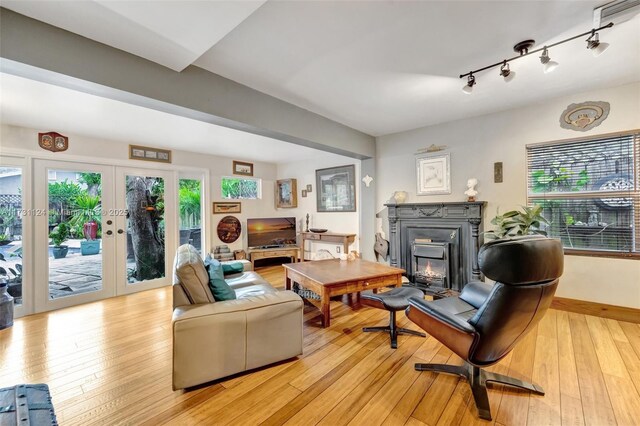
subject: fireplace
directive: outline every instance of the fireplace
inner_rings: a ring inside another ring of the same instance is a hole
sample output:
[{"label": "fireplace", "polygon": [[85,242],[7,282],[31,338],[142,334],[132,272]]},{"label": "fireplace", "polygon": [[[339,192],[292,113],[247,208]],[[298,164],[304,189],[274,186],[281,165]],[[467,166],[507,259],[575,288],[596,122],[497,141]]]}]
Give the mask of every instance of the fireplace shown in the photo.
[{"label": "fireplace", "polygon": [[413,283],[418,287],[431,292],[439,292],[450,288],[449,246],[449,243],[444,242],[430,242],[415,240],[411,246],[411,251],[413,259],[412,269],[413,273]]},{"label": "fireplace", "polygon": [[438,293],[444,290],[461,291],[466,283],[483,278],[478,266],[477,257],[478,250],[483,241],[482,213],[486,202],[448,202],[446,203],[424,203],[386,204],[388,209],[390,252],[390,264],[404,269],[407,277],[415,286],[431,293]]}]

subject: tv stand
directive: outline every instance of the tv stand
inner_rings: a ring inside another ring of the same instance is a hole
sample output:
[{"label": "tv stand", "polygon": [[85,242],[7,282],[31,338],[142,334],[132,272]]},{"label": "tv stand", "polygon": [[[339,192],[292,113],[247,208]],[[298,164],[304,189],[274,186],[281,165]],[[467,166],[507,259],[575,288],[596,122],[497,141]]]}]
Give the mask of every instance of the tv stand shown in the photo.
[{"label": "tv stand", "polygon": [[253,269],[255,269],[255,261],[257,260],[269,258],[288,257],[292,259],[292,263],[296,263],[298,261],[299,249],[297,246],[287,246],[283,247],[263,248],[249,249],[249,256]]}]

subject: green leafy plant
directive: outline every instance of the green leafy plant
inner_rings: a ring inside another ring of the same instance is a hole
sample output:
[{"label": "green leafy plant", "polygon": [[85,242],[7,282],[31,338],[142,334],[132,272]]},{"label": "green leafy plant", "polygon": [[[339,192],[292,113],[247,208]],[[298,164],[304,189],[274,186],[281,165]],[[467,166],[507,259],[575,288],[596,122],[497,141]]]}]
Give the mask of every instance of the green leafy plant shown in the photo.
[{"label": "green leafy plant", "polygon": [[536,193],[556,192],[575,191],[586,190],[589,182],[588,170],[583,170],[577,173],[564,167],[561,167],[556,163],[550,167],[548,174],[545,170],[534,170],[531,175],[533,182],[532,191]]},{"label": "green leafy plant", "polygon": [[491,221],[491,224],[496,225],[495,229],[484,233],[490,239],[498,239],[521,235],[526,235],[535,234],[546,235],[546,232],[540,229],[541,224],[549,224],[548,220],[541,215],[543,207],[539,205],[535,205],[531,207],[523,206],[522,211],[514,210],[506,212],[500,216],[499,212]]},{"label": "green leafy plant", "polygon": [[69,238],[70,234],[70,230],[68,224],[62,221],[49,235],[50,239],[51,237],[51,242],[55,247],[59,247]]},{"label": "green leafy plant", "polygon": [[5,241],[10,240],[10,236],[6,234],[0,234],[0,241]]},{"label": "green leafy plant", "polygon": [[87,194],[81,194],[76,196],[73,204],[74,210],[73,215],[69,223],[74,230],[74,234],[79,235],[83,235],[83,228],[84,224],[93,221],[100,225],[101,219],[101,204],[100,197]]}]

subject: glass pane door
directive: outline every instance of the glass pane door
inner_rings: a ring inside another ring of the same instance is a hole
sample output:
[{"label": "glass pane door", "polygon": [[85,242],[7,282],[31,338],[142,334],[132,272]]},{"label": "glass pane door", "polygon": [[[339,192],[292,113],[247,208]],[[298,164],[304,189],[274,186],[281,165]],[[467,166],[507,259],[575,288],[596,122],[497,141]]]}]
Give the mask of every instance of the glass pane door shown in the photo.
[{"label": "glass pane door", "polygon": [[37,257],[38,283],[47,283],[36,288],[37,301],[36,306],[38,311],[60,308],[112,296],[115,292],[113,249],[114,245],[113,188],[113,167],[37,160],[35,164],[36,209],[47,213],[36,217]]},{"label": "glass pane door", "polygon": [[8,280],[8,293],[14,297],[14,303],[17,309],[23,305],[23,249],[22,245],[23,237],[23,218],[27,215],[22,213],[26,211],[23,205],[23,167],[9,164],[3,160],[0,164],[0,276]]},{"label": "glass pane door", "polygon": [[173,179],[173,173],[153,170],[135,170],[118,168],[118,203],[124,214],[118,221],[118,245],[124,249],[117,251],[124,254],[119,260],[119,278],[118,293],[120,294],[168,285],[175,240],[171,235],[175,229],[176,219],[170,220],[175,210],[175,187]]},{"label": "glass pane door", "polygon": [[202,188],[201,179],[179,178],[178,202],[179,220],[179,244],[192,244],[201,254],[203,249],[204,241],[202,237]]}]

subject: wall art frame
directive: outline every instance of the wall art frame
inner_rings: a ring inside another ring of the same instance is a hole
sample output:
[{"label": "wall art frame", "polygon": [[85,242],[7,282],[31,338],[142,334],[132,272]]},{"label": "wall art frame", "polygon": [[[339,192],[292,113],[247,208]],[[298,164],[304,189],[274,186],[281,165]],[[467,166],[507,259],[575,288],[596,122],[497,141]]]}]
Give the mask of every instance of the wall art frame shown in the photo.
[{"label": "wall art frame", "polygon": [[281,179],[276,181],[275,196],[275,204],[276,208],[293,208],[297,207],[297,180],[292,178],[290,179]]},{"label": "wall art frame", "polygon": [[172,151],[170,150],[148,147],[136,145],[129,145],[129,159],[158,162],[165,163],[172,163]]},{"label": "wall art frame", "polygon": [[234,175],[251,176],[255,175],[254,174],[254,164],[252,163],[237,161],[234,160],[233,163],[233,171],[232,171]]},{"label": "wall art frame", "polygon": [[417,155],[416,161],[417,195],[428,195],[451,194],[450,157],[450,153],[438,153],[436,154],[429,154]]},{"label": "wall art frame", "polygon": [[241,202],[213,202],[213,206],[212,213],[215,214],[241,214]]},{"label": "wall art frame", "polygon": [[356,186],[355,165],[347,165],[316,170],[316,190],[317,212],[355,212],[357,207],[356,204]]}]

